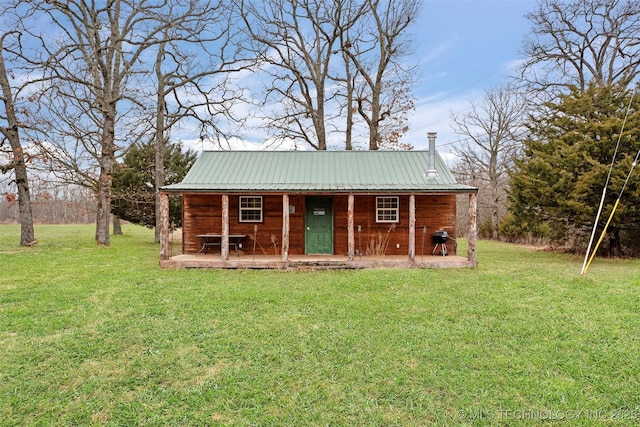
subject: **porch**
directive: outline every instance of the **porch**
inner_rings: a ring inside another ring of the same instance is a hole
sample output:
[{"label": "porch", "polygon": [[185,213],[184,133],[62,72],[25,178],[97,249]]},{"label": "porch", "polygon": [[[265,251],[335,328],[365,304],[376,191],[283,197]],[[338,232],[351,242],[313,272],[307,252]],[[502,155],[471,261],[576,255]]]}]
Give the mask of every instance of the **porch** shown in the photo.
[{"label": "porch", "polygon": [[461,256],[423,255],[417,255],[412,262],[407,256],[392,255],[378,256],[356,256],[350,260],[348,256],[332,255],[289,255],[287,261],[283,261],[282,255],[255,255],[242,253],[230,255],[228,259],[223,261],[219,253],[197,254],[183,254],[174,256],[159,262],[162,268],[178,269],[187,268],[236,269],[320,270],[339,269],[390,268],[467,268],[477,267],[477,263]]},{"label": "porch", "polygon": [[[448,256],[431,253],[432,241],[425,245],[427,226],[416,227],[416,195],[405,196],[408,206],[405,229],[391,245],[385,242],[383,251],[365,249],[360,240],[360,226],[355,226],[354,204],[355,196],[351,194],[338,196],[345,199],[347,209],[339,223],[346,223],[346,232],[340,235],[341,241],[334,247],[347,248],[340,254],[324,255],[303,255],[304,247],[300,244],[292,251],[290,238],[291,222],[290,195],[284,194],[276,197],[282,200],[281,204],[268,212],[280,211],[282,216],[280,221],[273,220],[269,223],[281,227],[281,235],[275,228],[269,233],[274,240],[277,251],[272,255],[264,251],[265,245],[259,244],[262,254],[258,255],[255,245],[258,241],[256,224],[254,234],[230,234],[229,194],[221,194],[221,234],[200,234],[192,230],[184,236],[191,239],[188,245],[182,240],[179,254],[174,255],[168,224],[168,195],[161,192],[161,252],[160,267],[165,268],[279,269],[349,269],[372,268],[455,268],[476,267],[476,225],[477,193],[469,193],[469,238],[466,247],[467,257],[457,256],[461,252],[455,245]],[[243,252],[242,239],[253,238],[254,244],[253,251]],[[295,229],[309,229],[309,222],[298,216]],[[219,248],[219,252],[208,253],[207,237],[215,238],[214,249]],[[436,209],[423,208],[420,212],[438,213]],[[201,215],[200,221],[190,221],[190,225],[203,223]],[[234,230],[242,225],[234,220]],[[416,228],[422,229],[422,235],[418,237]],[[392,253],[384,253],[391,246]],[[451,210],[455,213],[455,203]],[[329,235],[336,236],[332,230]],[[207,208],[208,213],[214,209]]]}]

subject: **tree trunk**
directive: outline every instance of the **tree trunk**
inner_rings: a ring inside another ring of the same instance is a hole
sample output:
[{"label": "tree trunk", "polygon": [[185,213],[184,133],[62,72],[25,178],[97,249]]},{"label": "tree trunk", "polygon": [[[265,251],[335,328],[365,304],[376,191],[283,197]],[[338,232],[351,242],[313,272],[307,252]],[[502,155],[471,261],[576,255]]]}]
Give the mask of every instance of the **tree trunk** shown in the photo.
[{"label": "tree trunk", "polygon": [[[345,80],[346,96],[345,108],[346,112],[345,134],[345,150],[349,151],[353,150],[353,145],[352,141],[353,137],[354,113],[354,95],[355,87],[351,69],[350,66],[350,60],[348,54],[343,50],[342,52],[343,60],[345,64],[345,72],[346,76]],[[340,40],[340,45],[343,46],[348,42],[348,35],[341,31]]]},{"label": "tree trunk", "polygon": [[109,178],[107,177],[103,167],[101,167],[101,172],[97,197],[96,231],[95,238],[97,244],[106,246],[110,245],[109,229],[110,227],[110,198],[108,184]]},{"label": "tree trunk", "polygon": [[122,229],[121,220],[118,216],[114,215],[113,216],[113,235],[122,235],[124,234]]},{"label": "tree trunk", "polygon": [[494,202],[494,204],[492,208],[491,225],[492,229],[491,232],[491,236],[492,240],[499,240],[499,213],[498,208],[496,204],[496,202]]},{"label": "tree trunk", "polygon": [[165,117],[164,104],[165,80],[161,68],[164,55],[165,43],[160,43],[155,65],[156,75],[158,81],[157,94],[157,104],[155,134],[155,243],[160,243],[161,223],[160,188],[165,184],[164,159],[164,133]]},{"label": "tree trunk", "polygon": [[371,119],[369,125],[369,150],[379,150],[379,134],[380,112],[380,98],[379,93],[372,93],[371,114]]},{"label": "tree trunk", "polygon": [[[489,175],[491,190],[491,227],[492,225],[491,234],[491,238],[494,240],[498,240],[499,236],[498,230],[499,220],[499,203],[500,205],[499,189],[498,162],[498,148],[491,149],[489,164]],[[495,143],[490,144],[491,147],[499,147],[499,143],[493,142]],[[496,136],[496,137],[491,136],[490,139],[494,141],[496,140],[494,138],[500,139]]]},{"label": "tree trunk", "polygon": [[615,227],[610,228],[608,233],[609,241],[609,247],[608,254],[609,258],[623,255],[622,254],[622,244],[621,244],[619,228]]},{"label": "tree trunk", "polygon": [[345,150],[349,151],[353,150],[352,139],[354,118],[353,120],[353,89],[350,83],[350,77],[348,77],[349,84],[347,85],[347,89],[346,116],[345,144]]},{"label": "tree trunk", "polygon": [[105,114],[102,142],[102,150],[99,161],[100,163],[100,174],[98,183],[97,202],[96,232],[95,239],[98,244],[107,246],[110,245],[110,240],[109,231],[110,229],[112,178],[113,165],[115,160],[115,109]]},{"label": "tree trunk", "polygon": [[325,118],[324,95],[324,88],[320,87],[318,88],[317,103],[317,107],[315,112],[312,112],[314,127],[316,132],[317,140],[317,149],[320,151],[327,151],[327,142],[326,133]]},{"label": "tree trunk", "polygon": [[24,156],[24,152],[20,142],[19,127],[19,123],[15,113],[13,96],[2,52],[2,46],[4,43],[4,36],[0,41],[0,88],[1,88],[6,111],[7,128],[0,128],[1,132],[9,142],[13,155],[13,160],[12,164],[14,171],[18,195],[20,223],[21,229],[20,246],[29,246],[35,244],[35,234],[33,224],[32,212],[28,176]]},{"label": "tree trunk", "polygon": [[[20,244],[22,246],[31,246],[36,242],[32,215],[32,211],[29,186],[26,167],[23,156],[21,154],[20,160],[16,165],[14,170],[18,192],[19,211],[21,231]],[[20,147],[20,153],[22,150]]]}]

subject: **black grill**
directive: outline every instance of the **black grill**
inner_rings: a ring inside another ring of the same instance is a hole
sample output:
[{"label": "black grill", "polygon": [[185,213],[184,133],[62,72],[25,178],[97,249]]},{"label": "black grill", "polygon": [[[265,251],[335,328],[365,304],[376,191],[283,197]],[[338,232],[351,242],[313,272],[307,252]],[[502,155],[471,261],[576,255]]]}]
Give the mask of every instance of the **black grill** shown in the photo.
[{"label": "black grill", "polygon": [[446,243],[449,239],[449,235],[447,231],[443,230],[439,230],[435,232],[434,232],[432,236],[433,242],[436,244]]},{"label": "black grill", "polygon": [[[446,246],[446,242],[450,239],[448,232],[444,230],[439,230],[434,232],[432,236],[432,240],[435,245],[432,252],[432,255],[435,255],[436,252],[438,252],[443,256],[448,255],[448,251]],[[440,246],[440,250],[438,250],[438,246]]]}]

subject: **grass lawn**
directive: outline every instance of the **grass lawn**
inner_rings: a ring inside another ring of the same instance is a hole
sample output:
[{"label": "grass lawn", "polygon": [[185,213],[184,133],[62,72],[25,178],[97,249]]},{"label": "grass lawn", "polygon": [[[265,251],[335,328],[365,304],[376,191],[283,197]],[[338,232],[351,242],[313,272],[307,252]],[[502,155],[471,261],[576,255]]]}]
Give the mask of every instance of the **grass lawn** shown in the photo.
[{"label": "grass lawn", "polygon": [[346,426],[539,424],[543,421],[573,425],[635,425],[640,422],[640,260],[595,260],[586,277],[579,276],[582,258],[487,242],[478,242],[478,269],[327,271],[318,272],[159,270],[159,247],[153,243],[153,231],[134,226],[125,227],[125,236],[113,236],[110,248],[95,246],[92,226],[36,226],[37,247],[19,248],[19,226],[0,225],[0,425],[342,425]]}]

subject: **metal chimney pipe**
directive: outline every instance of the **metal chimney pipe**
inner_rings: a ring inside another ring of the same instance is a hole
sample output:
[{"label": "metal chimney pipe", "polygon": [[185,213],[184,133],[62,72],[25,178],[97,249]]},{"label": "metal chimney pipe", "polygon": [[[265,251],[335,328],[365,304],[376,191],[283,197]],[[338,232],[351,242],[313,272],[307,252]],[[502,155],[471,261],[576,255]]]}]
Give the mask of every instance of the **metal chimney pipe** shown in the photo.
[{"label": "metal chimney pipe", "polygon": [[429,156],[429,163],[427,173],[427,178],[434,178],[438,176],[436,168],[436,158],[435,141],[437,136],[437,132],[428,132],[427,135],[429,142],[429,150],[428,148]]}]

